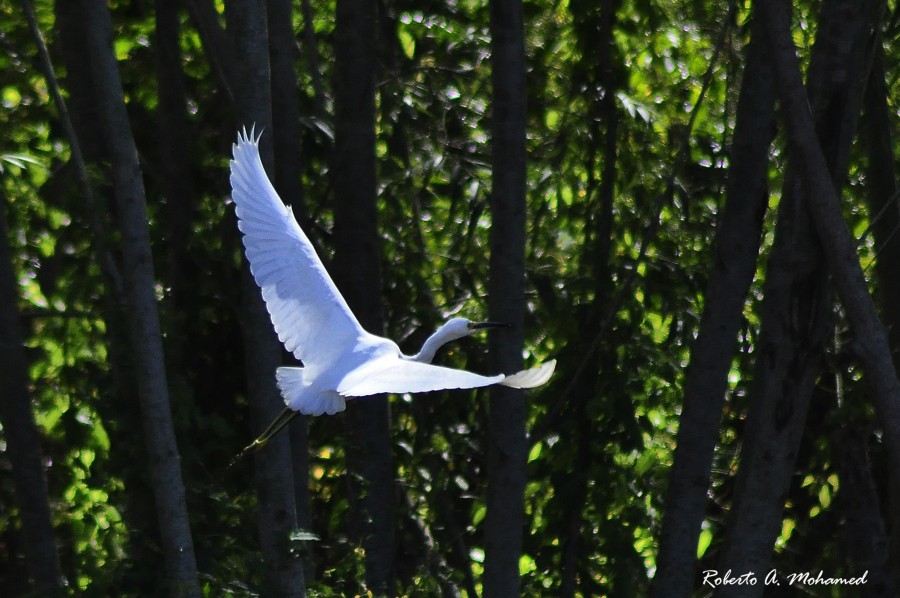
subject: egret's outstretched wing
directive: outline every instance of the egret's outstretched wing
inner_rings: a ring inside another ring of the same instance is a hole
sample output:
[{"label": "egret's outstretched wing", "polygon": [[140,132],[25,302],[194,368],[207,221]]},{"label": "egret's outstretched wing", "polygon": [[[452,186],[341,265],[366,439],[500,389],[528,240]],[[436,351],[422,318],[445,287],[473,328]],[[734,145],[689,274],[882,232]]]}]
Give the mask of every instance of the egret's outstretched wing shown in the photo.
[{"label": "egret's outstretched wing", "polygon": [[499,384],[505,386],[521,389],[528,389],[543,385],[549,380],[555,369],[556,361],[554,358],[534,368],[528,369],[505,377]]},{"label": "egret's outstretched wing", "polygon": [[340,383],[336,389],[339,394],[346,397],[357,397],[385,393],[404,394],[449,389],[478,388],[498,383],[504,379],[504,375],[484,376],[470,372],[392,357],[384,357],[369,362],[349,373]]},{"label": "egret's outstretched wing", "polygon": [[313,363],[327,363],[346,347],[352,347],[363,330],[334,284],[307,237],[298,224],[291,209],[283,204],[266,175],[258,151],[259,137],[244,130],[233,147],[230,178],[233,198],[251,271],[260,288],[276,332],[287,349],[309,366]]}]

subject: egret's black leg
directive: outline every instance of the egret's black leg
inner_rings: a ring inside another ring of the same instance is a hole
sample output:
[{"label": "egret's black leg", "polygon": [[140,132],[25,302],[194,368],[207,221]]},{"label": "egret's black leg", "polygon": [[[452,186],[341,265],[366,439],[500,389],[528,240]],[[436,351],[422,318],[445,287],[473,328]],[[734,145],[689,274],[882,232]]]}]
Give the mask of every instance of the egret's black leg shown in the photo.
[{"label": "egret's black leg", "polygon": [[262,433],[259,437],[239,452],[232,460],[226,469],[230,469],[241,459],[245,456],[260,450],[266,445],[268,441],[290,422],[299,412],[286,407]]}]

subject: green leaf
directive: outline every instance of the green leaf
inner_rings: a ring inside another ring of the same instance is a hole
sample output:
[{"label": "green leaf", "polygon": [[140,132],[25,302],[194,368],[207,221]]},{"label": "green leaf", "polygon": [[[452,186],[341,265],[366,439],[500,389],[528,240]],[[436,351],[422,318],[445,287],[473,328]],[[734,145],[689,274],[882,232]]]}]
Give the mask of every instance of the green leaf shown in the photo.
[{"label": "green leaf", "polygon": [[712,531],[707,528],[703,528],[701,532],[698,543],[697,550],[697,558],[701,558],[705,553],[711,543],[713,536]]},{"label": "green leaf", "polygon": [[537,566],[533,558],[528,555],[523,553],[519,559],[519,575],[525,575],[532,572],[536,570]]},{"label": "green leaf", "polygon": [[398,29],[398,38],[400,42],[402,50],[408,59],[412,60],[415,55],[416,43],[414,38],[404,29]]},{"label": "green leaf", "polygon": [[531,449],[528,456],[528,464],[538,459],[542,451],[542,443],[538,441]]},{"label": "green leaf", "polygon": [[0,101],[5,108],[10,109],[16,108],[20,103],[22,98],[21,94],[17,88],[10,86],[6,86],[0,92]]},{"label": "green leaf", "polygon": [[475,510],[473,514],[472,523],[473,526],[478,526],[484,519],[486,515],[486,507],[484,504],[480,504]]}]

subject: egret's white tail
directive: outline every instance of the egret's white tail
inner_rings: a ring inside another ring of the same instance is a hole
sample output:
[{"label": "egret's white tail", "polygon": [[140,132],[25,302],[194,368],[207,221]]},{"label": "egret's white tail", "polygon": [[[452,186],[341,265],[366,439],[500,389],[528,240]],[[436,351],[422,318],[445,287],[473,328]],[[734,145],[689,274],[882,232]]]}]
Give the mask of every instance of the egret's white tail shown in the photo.
[{"label": "egret's white tail", "polygon": [[276,371],[276,381],[286,404],[290,409],[308,415],[321,415],[325,413],[331,415],[344,410],[346,406],[345,399],[335,391],[322,391],[314,389],[305,379],[304,367],[279,367]]},{"label": "egret's white tail", "polygon": [[499,384],[504,386],[521,389],[527,389],[536,387],[542,385],[548,381],[555,369],[556,361],[555,359],[546,362],[537,367],[521,371],[517,373],[505,377]]}]

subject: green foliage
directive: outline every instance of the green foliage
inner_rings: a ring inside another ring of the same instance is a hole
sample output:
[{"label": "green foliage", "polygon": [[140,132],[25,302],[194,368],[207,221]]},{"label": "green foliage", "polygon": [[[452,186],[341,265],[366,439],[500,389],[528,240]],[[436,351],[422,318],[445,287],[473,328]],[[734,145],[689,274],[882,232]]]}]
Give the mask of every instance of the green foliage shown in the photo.
[{"label": "green foliage", "polygon": [[[528,72],[528,206],[526,362],[558,358],[558,372],[548,387],[529,393],[525,547],[519,563],[524,595],[556,594],[570,570],[578,595],[641,594],[655,568],[656,541],[692,342],[695,338],[726,175],[749,7],[743,3],[622,0],[617,5],[610,48],[599,48],[600,2],[525,2]],[[0,0],[0,18],[11,25],[0,33],[0,185],[6,202],[30,360],[29,375],[63,564],[71,596],[147,595],[164,591],[141,429],[120,314],[97,264],[98,240],[91,233],[68,147],[17,3]],[[250,464],[223,471],[233,454],[250,438],[238,316],[240,247],[227,199],[227,158],[234,125],[197,30],[182,14],[181,45],[187,112],[195,143],[190,160],[195,198],[185,248],[172,238],[173,213],[159,181],[158,103],[152,4],[114,2],[115,46],[145,173],[174,408],[198,560],[207,596],[256,596],[262,579]],[[386,331],[411,352],[448,315],[484,316],[488,262],[491,94],[488,2],[478,0],[426,4],[397,0],[382,13],[377,132],[381,257]],[[480,593],[483,572],[488,394],[479,391],[392,397],[394,455],[400,495],[398,595],[437,595],[446,584]],[[312,526],[292,539],[297,550],[312,555],[317,578],[309,584],[310,596],[366,595],[363,550],[348,531],[359,511],[346,468],[343,415],[310,421],[309,461]],[[792,489],[777,549],[779,568],[846,567],[834,530],[841,485],[826,442],[805,438],[798,468],[806,474]],[[720,510],[710,513],[696,551],[703,562],[714,562],[731,493],[753,367],[764,267],[760,268],[746,307],[740,354],[734,360],[712,491]],[[331,136],[329,88],[320,97],[304,49],[298,56],[303,132],[302,177],[316,243],[331,254],[329,163]],[[8,480],[0,483],[0,563],[21,561],[21,522]],[[334,3],[311,3],[322,82],[331,80]],[[482,371],[490,369],[484,339],[468,339],[442,351],[440,363]],[[867,181],[854,166],[847,220],[860,236],[870,220],[860,200]],[[49,1],[35,4],[61,76],[67,65]],[[799,5],[795,38],[805,59],[815,37],[815,2]],[[94,158],[91,173],[105,210],[109,198],[104,164]],[[857,372],[843,365],[847,396],[865,395]],[[775,205],[784,157],[774,155],[770,179]],[[0,595],[24,591],[16,581],[0,574]],[[814,415],[813,430],[831,430],[836,423]],[[611,211],[604,213],[604,184],[612,185]],[[866,264],[876,260],[871,241],[861,248]],[[603,150],[609,134],[614,135],[615,157]],[[770,214],[763,242],[765,252],[772,242]],[[302,41],[303,22],[298,10],[294,29]]]}]

